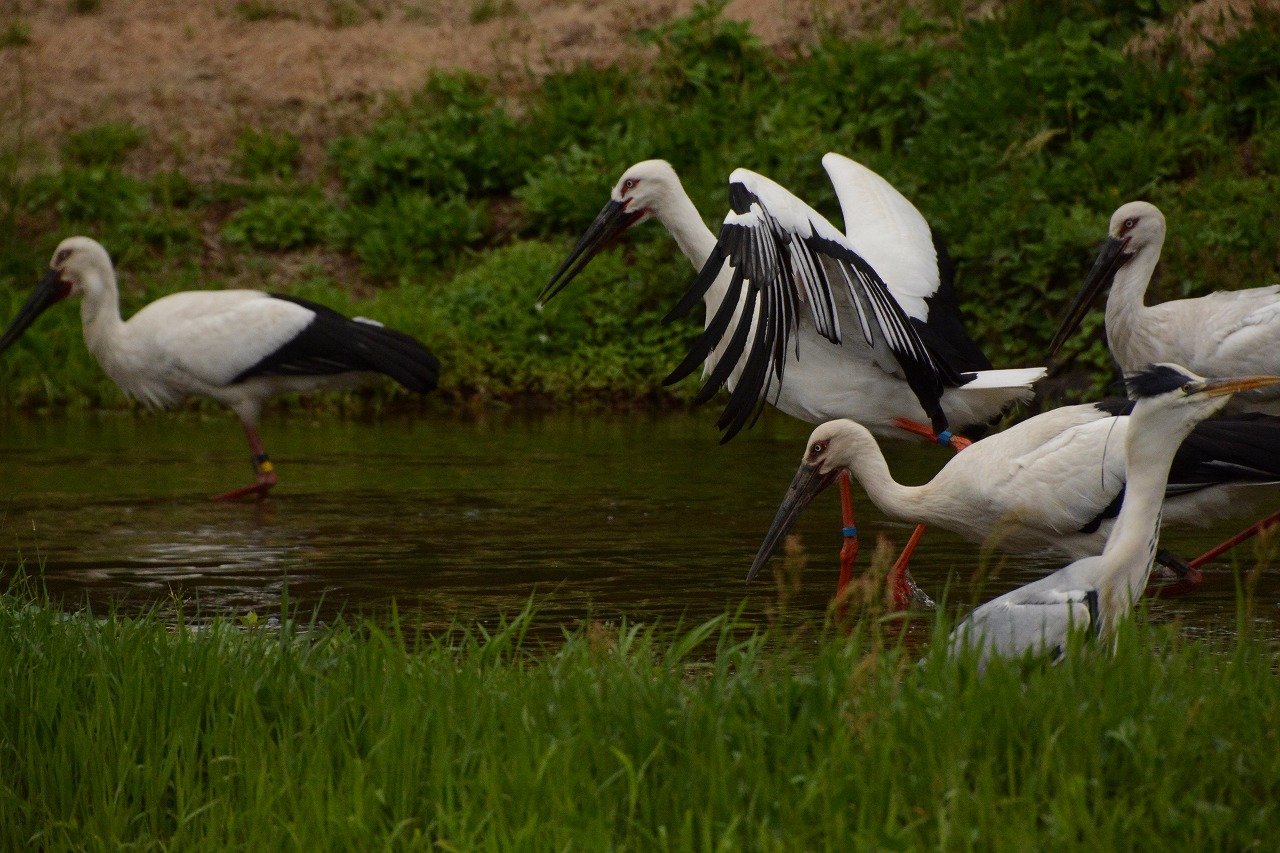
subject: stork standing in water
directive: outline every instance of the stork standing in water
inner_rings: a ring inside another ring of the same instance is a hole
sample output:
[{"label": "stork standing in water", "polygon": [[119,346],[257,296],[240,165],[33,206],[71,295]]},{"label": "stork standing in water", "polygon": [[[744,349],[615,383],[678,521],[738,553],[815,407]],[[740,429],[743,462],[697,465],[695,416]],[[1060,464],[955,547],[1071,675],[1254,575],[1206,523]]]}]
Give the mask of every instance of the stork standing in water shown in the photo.
[{"label": "stork standing in water", "polygon": [[566,287],[599,251],[632,227],[654,217],[665,226],[699,274],[669,320],[704,302],[706,331],[668,381],[676,381],[703,364],[708,377],[699,396],[705,398],[726,385],[733,392],[719,424],[728,440],[749,422],[759,402],[767,401],[786,413],[811,423],[849,416],[884,437],[903,437],[901,421],[930,422],[938,433],[987,422],[1013,402],[1027,399],[1044,369],[994,370],[964,330],[945,259],[940,260],[928,225],[916,209],[879,175],[840,155],[829,153],[822,158],[839,196],[849,236],[842,235],[817,212],[773,181],[741,168],[730,175],[731,209],[718,238],[701,218],[669,162],[648,160],[630,167],[617,182],[610,199],[539,297],[544,302]]},{"label": "stork standing in water", "polygon": [[128,395],[155,409],[173,406],[192,394],[210,397],[230,407],[242,422],[251,449],[256,477],[254,484],[216,496],[216,501],[265,495],[278,478],[257,431],[263,401],[277,394],[354,386],[381,372],[410,390],[425,394],[436,386],[440,362],[416,339],[367,319],[349,319],[321,305],[299,299],[246,290],[178,292],[150,303],[127,321],[121,319],[115,273],[109,255],[99,243],[86,237],[71,237],[60,244],[44,277],[0,338],[1,354],[51,305],[72,295],[82,297],[81,314],[86,345],[107,374]]},{"label": "stork standing in water", "polygon": [[[884,437],[904,437],[903,428],[936,436],[958,448],[967,444],[949,431],[987,422],[1013,402],[1028,398],[1043,369],[995,370],[964,331],[945,256],[940,256],[926,221],[911,204],[879,175],[840,155],[828,153],[822,161],[836,188],[848,234],[844,236],[809,206],[769,179],[741,168],[730,175],[730,211],[718,237],[706,226],[669,163],[657,159],[634,164],[619,179],[609,200],[539,297],[544,301],[565,288],[599,251],[632,227],[653,217],[665,226],[699,274],[668,320],[688,312],[701,300],[705,307],[705,331],[667,381],[678,381],[702,364],[707,377],[695,400],[704,402],[723,386],[732,392],[718,423],[727,441],[754,419],[764,401],[809,423],[850,416]],[[841,489],[847,543],[842,553],[841,587],[846,583],[857,544],[847,479]]]},{"label": "stork standing in water", "polygon": [[1046,577],[995,598],[974,610],[952,633],[948,643],[953,654],[975,649],[981,667],[992,657],[1017,658],[1030,653],[1060,656],[1065,650],[1071,631],[1085,632],[1100,640],[1110,638],[1143,591],[1156,553],[1161,512],[1168,476],[1179,445],[1197,423],[1225,407],[1232,394],[1277,387],[1280,375],[1232,379],[1205,379],[1175,365],[1163,364],[1127,378],[1130,394],[1136,401],[1125,440],[1126,458],[1126,490],[1122,507],[1101,554],[1080,559]]},{"label": "stork standing in water", "polygon": [[[748,582],[754,578],[808,503],[843,471],[849,471],[883,513],[896,520],[939,527],[1016,554],[1052,548],[1074,559],[1101,553],[1126,493],[1125,441],[1136,427],[1131,400],[1114,401],[1065,407],[1043,413],[974,443],[952,459],[927,483],[915,487],[896,483],[872,434],[854,421],[840,420],[820,425],[809,437],[806,454],[749,571]],[[1176,452],[1165,491],[1163,523],[1204,524],[1240,512],[1240,504],[1280,485],[1280,418],[1256,413],[1217,416],[1196,424]]]},{"label": "stork standing in water", "polygon": [[[1145,305],[1146,293],[1159,260],[1166,233],[1165,217],[1157,207],[1143,200],[1124,204],[1111,216],[1107,240],[1050,346],[1050,356],[1056,355],[1082,321],[1101,292],[1110,286],[1105,311],[1105,328],[1110,351],[1122,371],[1131,371],[1147,363],[1175,362],[1204,375],[1217,376],[1280,372],[1280,285],[1211,293],[1206,296]],[[1236,396],[1228,408],[1232,411],[1256,411],[1280,415],[1280,389],[1266,388]],[[1199,565],[1280,521],[1278,512],[1258,522],[1191,562]]]}]

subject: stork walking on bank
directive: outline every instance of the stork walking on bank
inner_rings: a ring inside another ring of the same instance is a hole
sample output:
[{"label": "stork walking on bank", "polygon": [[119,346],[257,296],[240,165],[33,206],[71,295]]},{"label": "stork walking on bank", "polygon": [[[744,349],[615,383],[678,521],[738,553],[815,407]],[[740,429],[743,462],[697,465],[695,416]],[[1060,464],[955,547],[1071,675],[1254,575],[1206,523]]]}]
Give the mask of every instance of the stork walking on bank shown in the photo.
[{"label": "stork walking on bank", "polygon": [[1080,559],[1045,577],[982,604],[954,629],[949,640],[951,654],[976,653],[980,667],[993,657],[1018,658],[1031,653],[1059,658],[1065,650],[1071,633],[1077,631],[1101,640],[1109,639],[1143,591],[1157,551],[1161,510],[1166,495],[1166,484],[1178,447],[1194,425],[1225,407],[1232,394],[1277,387],[1280,375],[1230,379],[1206,379],[1175,365],[1163,364],[1126,378],[1130,394],[1136,401],[1125,439],[1126,488],[1122,507],[1101,554]]},{"label": "stork walking on bank", "polygon": [[[843,471],[849,471],[884,515],[899,521],[941,527],[974,541],[1016,554],[1051,549],[1074,559],[1101,553],[1126,494],[1125,442],[1135,426],[1132,400],[1115,400],[1054,409],[976,442],[952,458],[929,482],[914,487],[896,482],[871,432],[851,420],[837,420],[818,426],[808,439],[806,454],[749,571],[748,581],[753,580],[805,507]],[[1280,480],[1280,418],[1254,413],[1215,416],[1195,425],[1175,453],[1165,492],[1163,523],[1197,526],[1234,515],[1265,493],[1274,495]],[[901,603],[903,578],[892,576],[890,586]]]},{"label": "stork walking on bank", "polygon": [[[539,296],[544,302],[566,287],[599,251],[634,226],[653,217],[664,225],[698,273],[691,287],[667,317],[669,321],[704,303],[705,331],[666,382],[676,382],[702,365],[706,379],[696,398],[704,402],[725,386],[731,394],[718,423],[726,442],[752,421],[765,401],[801,420],[816,422],[843,417],[854,418],[882,437],[905,438],[904,429],[935,436],[958,449],[968,443],[950,432],[989,421],[1014,402],[1027,399],[1044,369],[995,370],[963,328],[948,261],[920,212],[882,177],[846,157],[829,152],[822,160],[839,197],[847,232],[842,235],[817,212],[773,181],[741,168],[730,174],[730,211],[717,238],[702,219],[671,165],[663,160],[641,161],[625,171],[613,189],[611,197]],[[847,478],[841,484],[846,546],[842,550],[841,589],[848,580],[857,542]]]},{"label": "stork walking on bank", "polygon": [[167,295],[147,305],[127,321],[121,318],[115,271],[105,247],[87,237],[71,237],[57,247],[50,268],[0,338],[1,354],[50,306],[69,296],[82,296],[81,312],[86,345],[106,373],[127,395],[153,408],[169,408],[191,395],[204,395],[227,405],[241,419],[252,453],[255,483],[217,496],[220,501],[265,494],[279,479],[257,432],[262,403],[280,393],[351,387],[382,373],[410,390],[425,394],[436,386],[440,363],[426,347],[410,336],[362,318],[350,319],[324,306],[300,299],[249,290],[191,291]]}]

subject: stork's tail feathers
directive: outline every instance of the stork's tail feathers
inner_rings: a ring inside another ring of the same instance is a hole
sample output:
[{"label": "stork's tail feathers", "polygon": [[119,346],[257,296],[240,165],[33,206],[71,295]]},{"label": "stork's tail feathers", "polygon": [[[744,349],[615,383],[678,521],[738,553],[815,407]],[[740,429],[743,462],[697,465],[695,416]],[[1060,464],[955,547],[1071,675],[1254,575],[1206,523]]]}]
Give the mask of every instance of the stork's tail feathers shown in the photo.
[{"label": "stork's tail feathers", "polygon": [[1001,369],[982,370],[972,373],[973,379],[965,383],[961,387],[966,390],[978,390],[1004,388],[1023,388],[1030,390],[1033,383],[1044,377],[1048,370],[1042,366],[1035,368]]},{"label": "stork's tail feathers", "polygon": [[440,362],[428,348],[412,336],[364,318],[351,319],[323,305],[295,297],[273,294],[274,298],[290,301],[314,312],[314,318],[296,337],[236,378],[239,382],[254,376],[332,375],[356,372],[373,372],[385,374],[409,390],[423,394],[434,390],[438,382]]},{"label": "stork's tail feathers", "polygon": [[403,332],[366,322],[352,321],[352,345],[362,349],[370,369],[387,375],[407,389],[419,393],[428,393],[437,387],[440,368],[439,360],[427,347],[413,337]]}]

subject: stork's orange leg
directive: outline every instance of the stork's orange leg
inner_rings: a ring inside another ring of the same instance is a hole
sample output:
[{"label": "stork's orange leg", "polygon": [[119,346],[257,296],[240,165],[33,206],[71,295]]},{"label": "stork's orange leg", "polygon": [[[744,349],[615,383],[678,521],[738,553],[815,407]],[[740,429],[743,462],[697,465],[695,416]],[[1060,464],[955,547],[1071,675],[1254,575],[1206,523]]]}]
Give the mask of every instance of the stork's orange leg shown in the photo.
[{"label": "stork's orange leg", "polygon": [[261,499],[265,497],[270,489],[279,481],[273,465],[257,432],[252,424],[245,421],[243,425],[250,447],[253,452],[252,459],[256,480],[254,484],[213,496],[214,501],[229,501],[251,496]]}]

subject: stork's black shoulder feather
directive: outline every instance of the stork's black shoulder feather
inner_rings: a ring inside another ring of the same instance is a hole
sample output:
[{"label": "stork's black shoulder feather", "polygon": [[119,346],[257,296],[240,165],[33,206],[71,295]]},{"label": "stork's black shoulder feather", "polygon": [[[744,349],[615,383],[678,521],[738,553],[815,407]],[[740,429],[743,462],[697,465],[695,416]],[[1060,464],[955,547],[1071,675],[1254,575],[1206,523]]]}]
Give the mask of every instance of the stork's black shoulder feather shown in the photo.
[{"label": "stork's black shoulder feather", "polygon": [[1160,364],[1149,366],[1144,370],[1128,374],[1125,378],[1125,385],[1129,396],[1133,399],[1139,399],[1159,396],[1177,389],[1192,381],[1192,377],[1170,365]]},{"label": "stork's black shoulder feather", "polygon": [[[1172,462],[1165,493],[1166,498],[1190,494],[1212,486],[1280,483],[1280,417],[1262,413],[1240,413],[1212,417],[1196,425],[1179,448]],[[1117,517],[1125,494],[1123,487],[1109,505],[1079,531],[1083,533],[1094,533],[1103,521]],[[1126,401],[1107,400],[1094,404],[1101,408],[1114,403],[1112,414],[1127,415],[1133,404]]]},{"label": "stork's black shoulder feather", "polygon": [[1093,403],[1094,407],[1107,414],[1114,416],[1127,415],[1131,414],[1135,405],[1134,401],[1123,397],[1110,397]]},{"label": "stork's black shoulder feather", "polygon": [[920,336],[933,352],[958,371],[965,372],[988,370],[993,366],[976,342],[970,337],[964,326],[958,297],[955,288],[955,266],[941,238],[934,233],[933,238],[939,274],[939,288],[924,299],[927,311],[927,321],[922,321],[913,317],[911,321]]},{"label": "stork's black shoulder feather", "polygon": [[430,392],[437,385],[440,363],[427,347],[411,336],[375,323],[351,319],[326,306],[293,296],[270,294],[274,298],[293,303],[312,311],[315,316],[297,335],[236,377],[235,383],[259,376],[301,376],[330,375],[353,372],[375,372],[387,375],[408,389],[420,393]]}]

